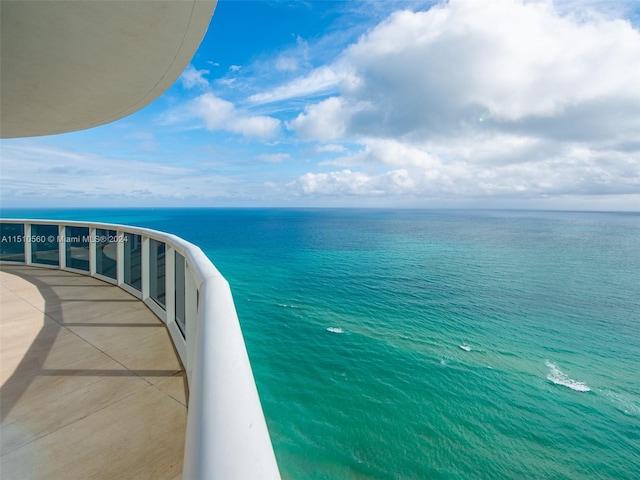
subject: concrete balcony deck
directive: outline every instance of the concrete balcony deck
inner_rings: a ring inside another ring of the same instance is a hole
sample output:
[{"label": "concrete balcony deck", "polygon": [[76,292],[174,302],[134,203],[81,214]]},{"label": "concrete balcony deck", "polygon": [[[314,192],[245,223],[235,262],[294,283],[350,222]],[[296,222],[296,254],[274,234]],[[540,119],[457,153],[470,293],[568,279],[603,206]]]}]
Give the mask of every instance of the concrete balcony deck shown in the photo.
[{"label": "concrete balcony deck", "polygon": [[86,276],[58,270],[3,264],[0,268],[0,405],[2,420],[0,434],[0,477],[10,479],[118,479],[122,478],[181,479],[187,413],[186,378],[165,326],[144,304],[117,287]]}]

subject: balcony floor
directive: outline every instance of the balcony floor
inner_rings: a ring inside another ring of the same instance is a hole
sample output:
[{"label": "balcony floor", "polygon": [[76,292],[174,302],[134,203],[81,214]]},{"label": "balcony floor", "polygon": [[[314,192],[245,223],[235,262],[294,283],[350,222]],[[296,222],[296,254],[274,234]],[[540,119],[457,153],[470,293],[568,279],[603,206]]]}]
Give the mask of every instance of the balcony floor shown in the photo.
[{"label": "balcony floor", "polygon": [[58,270],[3,264],[0,268],[0,402],[1,417],[0,438],[0,476],[9,479],[181,479],[186,419],[186,378],[166,329],[144,304],[117,287],[86,276]]}]

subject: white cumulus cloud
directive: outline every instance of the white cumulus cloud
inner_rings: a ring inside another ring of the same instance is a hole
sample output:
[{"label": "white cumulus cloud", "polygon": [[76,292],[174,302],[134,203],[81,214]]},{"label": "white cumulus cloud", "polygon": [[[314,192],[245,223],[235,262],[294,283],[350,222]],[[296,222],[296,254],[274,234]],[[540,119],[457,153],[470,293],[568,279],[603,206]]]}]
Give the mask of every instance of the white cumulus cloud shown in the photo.
[{"label": "white cumulus cloud", "polygon": [[205,89],[209,87],[209,82],[206,80],[205,75],[209,74],[209,70],[198,70],[190,63],[181,75],[179,79],[183,86],[188,89],[192,88],[197,87]]},{"label": "white cumulus cloud", "polygon": [[295,130],[300,137],[304,139],[314,139],[326,141],[342,137],[345,132],[347,124],[347,114],[343,106],[342,99],[338,97],[331,97],[321,102],[313,105],[306,108],[304,113],[299,114],[298,117],[288,124],[289,128]]},{"label": "white cumulus cloud", "polygon": [[186,109],[190,115],[201,119],[208,130],[223,130],[243,135],[248,137],[267,138],[275,137],[280,129],[280,121],[275,118],[267,116],[255,116],[249,115],[237,110],[233,103],[216,97],[213,93],[207,92],[192,100],[188,105]]},{"label": "white cumulus cloud", "polygon": [[[535,130],[534,121],[549,118],[576,120],[583,112],[595,114],[603,108],[619,110],[620,105],[629,102],[637,108],[640,102],[640,33],[627,22],[619,20],[595,19],[587,23],[558,16],[549,3],[497,0],[490,2],[455,1],[421,12],[397,11],[344,53],[359,79],[358,88],[344,93],[347,98],[366,102],[371,106],[352,122],[351,128],[354,132],[376,130],[381,134],[391,135],[448,131],[465,126],[476,126],[480,119],[502,129],[512,125]],[[638,120],[629,112],[625,119],[631,127],[639,127]]]},{"label": "white cumulus cloud", "polygon": [[489,2],[452,0],[423,11],[397,11],[345,49],[333,64],[280,88],[294,96],[294,87],[329,71],[334,72],[338,91],[329,98],[310,104],[286,125],[305,141],[360,144],[360,150],[322,163],[350,169],[306,174],[295,184],[302,193],[397,194],[423,195],[504,196],[629,195],[640,195],[640,32],[627,21],[583,9],[578,16],[565,4],[561,14],[550,1],[493,0]]}]

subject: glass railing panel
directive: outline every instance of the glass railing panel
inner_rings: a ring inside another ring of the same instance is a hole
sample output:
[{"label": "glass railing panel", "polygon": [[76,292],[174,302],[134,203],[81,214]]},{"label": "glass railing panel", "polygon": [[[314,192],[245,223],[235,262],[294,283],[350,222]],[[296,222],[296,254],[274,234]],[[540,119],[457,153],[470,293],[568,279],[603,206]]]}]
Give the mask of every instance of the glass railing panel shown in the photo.
[{"label": "glass railing panel", "polygon": [[185,308],[185,258],[179,253],[175,251],[175,319],[184,337],[186,331],[185,328],[186,319]]},{"label": "glass railing panel", "polygon": [[22,224],[0,223],[0,260],[5,261],[19,262],[24,263],[25,261],[25,246],[24,225]]},{"label": "glass railing panel", "polygon": [[32,255],[31,261],[35,264],[42,264],[59,266],[59,240],[58,242],[59,229],[58,225],[44,224],[32,224],[30,238]]},{"label": "glass railing panel", "polygon": [[142,236],[130,233],[124,233],[122,238],[124,243],[124,283],[139,291],[142,291]]},{"label": "glass railing panel", "polygon": [[102,229],[98,228],[96,231],[96,273],[113,279],[117,279],[117,232],[114,230]]},{"label": "glass railing panel", "polygon": [[158,303],[161,307],[165,308],[165,259],[166,247],[165,243],[153,239],[149,239],[149,296]]},{"label": "glass railing panel", "polygon": [[66,267],[89,272],[90,243],[89,238],[90,233],[88,227],[65,226],[65,231]]}]

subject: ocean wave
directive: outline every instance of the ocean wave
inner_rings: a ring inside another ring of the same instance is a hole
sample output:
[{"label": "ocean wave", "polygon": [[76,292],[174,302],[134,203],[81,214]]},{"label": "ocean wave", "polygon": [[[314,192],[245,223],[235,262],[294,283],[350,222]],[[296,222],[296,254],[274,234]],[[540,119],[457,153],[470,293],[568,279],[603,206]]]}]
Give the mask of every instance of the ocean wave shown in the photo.
[{"label": "ocean wave", "polygon": [[603,390],[604,395],[610,399],[615,408],[629,416],[640,416],[640,402],[622,394],[616,393],[610,390]]},{"label": "ocean wave", "polygon": [[582,382],[572,379],[567,375],[559,369],[557,365],[547,360],[545,363],[550,370],[547,375],[547,379],[554,383],[554,384],[564,386],[571,389],[575,391],[584,392],[591,391],[591,388],[586,384]]},{"label": "ocean wave", "polygon": [[343,329],[338,327],[328,327],[325,329],[329,332],[333,333],[340,334],[344,333]]}]

